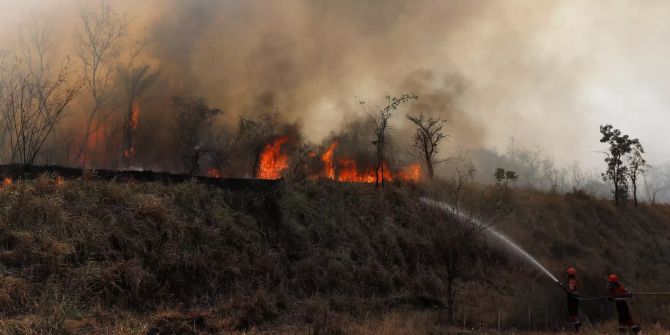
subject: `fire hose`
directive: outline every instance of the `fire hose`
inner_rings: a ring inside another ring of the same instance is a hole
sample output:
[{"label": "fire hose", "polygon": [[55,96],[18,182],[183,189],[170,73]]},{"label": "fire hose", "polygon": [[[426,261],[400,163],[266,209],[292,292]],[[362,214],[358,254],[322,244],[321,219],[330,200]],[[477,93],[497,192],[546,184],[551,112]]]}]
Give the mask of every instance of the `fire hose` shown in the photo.
[{"label": "fire hose", "polygon": [[568,291],[564,284],[559,281],[555,282],[557,283],[561,289],[562,289],[567,293],[573,295],[577,300],[582,301],[591,301],[606,300],[608,299],[616,301],[617,300],[625,300],[633,298],[635,296],[670,296],[670,292],[632,292],[624,296],[618,297],[606,296],[584,297],[574,294]]}]

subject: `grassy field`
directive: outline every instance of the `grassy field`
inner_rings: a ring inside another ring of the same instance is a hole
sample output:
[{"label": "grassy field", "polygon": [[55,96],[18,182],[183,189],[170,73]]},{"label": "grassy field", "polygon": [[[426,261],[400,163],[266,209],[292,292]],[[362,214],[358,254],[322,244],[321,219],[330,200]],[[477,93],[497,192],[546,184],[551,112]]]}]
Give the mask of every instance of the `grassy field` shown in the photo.
[{"label": "grassy field", "polygon": [[[327,334],[436,334],[497,332],[498,318],[504,331],[527,332],[530,309],[532,330],[557,330],[564,315],[564,295],[536,271],[502,251],[486,239],[448,239],[457,223],[418,202],[418,195],[427,194],[447,201],[455,195],[454,186],[447,183],[425,187],[394,184],[382,191],[366,185],[319,182],[286,182],[273,191],[229,191],[192,182],[177,184],[67,180],[44,177],[34,181],[18,181],[0,190],[0,334]],[[495,215],[498,228],[507,232],[556,272],[573,263],[583,274],[584,290],[594,295],[602,293],[603,275],[615,268],[628,286],[638,289],[657,289],[670,282],[670,209],[665,206],[620,209],[582,194],[554,195],[532,191],[471,186],[457,198],[484,213],[504,207],[504,215]],[[669,301],[648,299],[634,302],[633,309],[647,330],[668,327]],[[610,304],[604,303],[584,306],[596,333],[615,328]],[[463,273],[455,282],[455,315],[450,318],[444,307],[451,263]]]}]

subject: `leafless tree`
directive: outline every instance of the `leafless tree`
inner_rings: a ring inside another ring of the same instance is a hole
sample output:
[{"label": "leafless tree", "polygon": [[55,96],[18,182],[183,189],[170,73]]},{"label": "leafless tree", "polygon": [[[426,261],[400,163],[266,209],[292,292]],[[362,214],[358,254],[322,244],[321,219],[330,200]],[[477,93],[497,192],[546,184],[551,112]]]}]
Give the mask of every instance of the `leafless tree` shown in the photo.
[{"label": "leafless tree", "polygon": [[434,176],[434,169],[436,165],[445,161],[438,158],[439,148],[440,143],[449,137],[443,130],[446,121],[439,118],[427,117],[423,114],[417,115],[408,115],[407,119],[411,121],[416,127],[416,131],[414,135],[414,142],[411,144],[415,155],[419,157],[423,162],[427,170],[429,178],[432,180]]},{"label": "leafless tree", "polygon": [[214,154],[217,141],[213,130],[214,118],[223,112],[219,109],[211,109],[202,98],[190,98],[174,97],[172,100],[176,114],[176,125],[175,134],[181,155],[182,162],[187,173],[195,175],[200,173],[201,162],[206,156]]},{"label": "leafless tree", "polygon": [[6,132],[10,141],[11,161],[29,165],[33,164],[45,141],[65,115],[66,109],[81,89],[81,84],[75,80],[70,79],[71,69],[69,59],[65,59],[58,69],[53,73],[37,75],[23,69],[17,64],[0,68],[0,85],[1,97],[0,103],[1,113]]},{"label": "leafless tree", "polygon": [[19,43],[22,56],[16,56],[11,62],[3,62],[0,66],[0,113],[4,134],[9,138],[11,161],[29,165],[33,164],[45,142],[65,115],[68,106],[80,91],[83,83],[73,75],[69,57],[65,57],[59,65],[55,66],[48,60],[54,58],[51,52],[51,45],[52,30],[48,20],[40,20],[36,17],[23,23],[19,32]]},{"label": "leafless tree", "polygon": [[251,115],[240,117],[239,124],[239,130],[237,140],[237,147],[252,154],[251,175],[256,178],[259,170],[260,156],[264,147],[268,140],[276,135],[279,114],[276,110],[271,112],[262,112]]},{"label": "leafless tree", "polygon": [[158,71],[153,71],[150,65],[143,63],[137,64],[137,59],[147,44],[147,40],[139,40],[134,43],[128,63],[125,67],[120,68],[119,73],[126,96],[126,106],[124,115],[122,155],[125,167],[129,167],[133,164],[133,160],[135,156],[134,135],[139,123],[140,107],[146,93],[156,81],[159,75]]},{"label": "leafless tree", "polygon": [[376,149],[376,157],[375,182],[375,186],[384,186],[385,154],[386,136],[389,126],[389,119],[393,116],[393,112],[397,110],[400,105],[419,98],[415,95],[410,93],[397,97],[386,96],[387,104],[384,108],[373,108],[366,102],[359,102],[372,121],[375,126],[375,138],[372,142]]},{"label": "leafless tree", "polygon": [[111,116],[111,112],[105,108],[114,92],[115,87],[114,74],[116,66],[115,58],[119,52],[122,40],[127,34],[127,21],[109,5],[106,1],[102,0],[96,10],[84,10],[81,14],[82,27],[75,35],[76,42],[78,47],[80,60],[83,67],[82,71],[86,89],[92,100],[92,104],[87,113],[87,117],[82,140],[78,155],[79,163],[83,165],[86,161],[88,140],[92,133]]},{"label": "leafless tree", "polygon": [[[477,252],[473,252],[484,237],[486,231],[506,217],[511,211],[510,189],[503,187],[497,188],[492,192],[486,192],[472,183],[475,171],[471,163],[457,168],[455,176],[447,182],[437,184],[434,197],[440,199],[446,195],[446,202],[427,202],[433,205],[437,206],[449,215],[449,219],[440,219],[434,227],[435,231],[434,235],[444,247],[436,250],[436,255],[444,265],[445,273],[444,277],[447,312],[450,320],[453,320],[456,308],[456,298],[459,292],[459,284],[480,270],[472,265],[476,263]],[[436,213],[439,217],[442,213]]]}]

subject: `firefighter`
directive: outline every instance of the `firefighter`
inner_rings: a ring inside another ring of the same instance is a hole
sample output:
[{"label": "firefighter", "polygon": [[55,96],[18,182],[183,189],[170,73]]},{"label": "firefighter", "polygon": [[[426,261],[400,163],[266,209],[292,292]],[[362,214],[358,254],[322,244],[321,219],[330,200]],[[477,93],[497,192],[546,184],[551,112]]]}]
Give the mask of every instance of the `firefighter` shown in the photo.
[{"label": "firefighter", "polygon": [[619,327],[619,333],[625,333],[629,327],[632,332],[637,333],[642,329],[633,321],[627,301],[632,295],[619,281],[617,274],[611,274],[608,276],[609,300],[615,302],[618,315]]},{"label": "firefighter", "polygon": [[566,270],[567,280],[567,285],[563,287],[566,292],[567,300],[568,316],[568,320],[577,332],[581,326],[581,321],[579,317],[579,300],[578,283],[576,279],[577,272],[574,267],[570,267]]}]

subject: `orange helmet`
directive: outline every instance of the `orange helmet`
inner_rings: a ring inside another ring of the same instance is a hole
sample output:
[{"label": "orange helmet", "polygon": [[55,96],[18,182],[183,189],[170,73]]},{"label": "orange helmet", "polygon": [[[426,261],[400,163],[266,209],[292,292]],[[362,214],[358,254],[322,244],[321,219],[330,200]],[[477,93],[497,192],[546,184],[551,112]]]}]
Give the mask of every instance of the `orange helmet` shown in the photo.
[{"label": "orange helmet", "polygon": [[576,269],[572,267],[568,267],[566,271],[567,274],[572,275],[573,275],[573,276],[577,274],[577,273]]},{"label": "orange helmet", "polygon": [[610,274],[608,277],[608,282],[613,283],[617,283],[618,281],[618,276],[615,274]]}]

